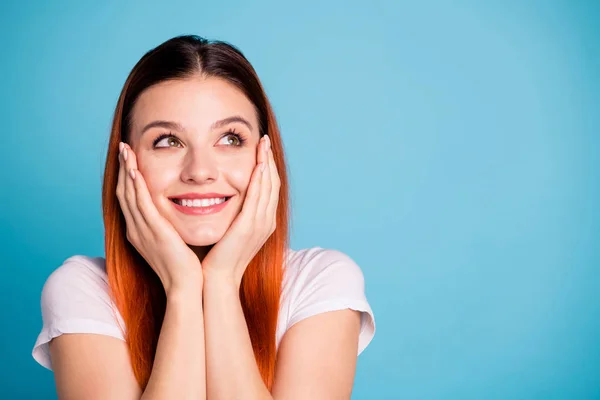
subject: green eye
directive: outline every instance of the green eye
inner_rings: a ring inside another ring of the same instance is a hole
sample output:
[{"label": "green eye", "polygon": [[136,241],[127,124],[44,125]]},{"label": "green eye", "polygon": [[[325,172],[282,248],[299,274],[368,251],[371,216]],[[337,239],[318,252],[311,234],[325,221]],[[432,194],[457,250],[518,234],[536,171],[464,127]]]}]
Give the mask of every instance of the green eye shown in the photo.
[{"label": "green eye", "polygon": [[[225,144],[226,146],[239,147],[243,146],[245,142],[246,139],[240,134],[232,130],[228,132],[221,138],[221,143]],[[225,143],[222,142],[225,141]]]},{"label": "green eye", "polygon": [[167,139],[167,142],[171,144],[172,143],[178,144],[176,143],[178,143],[177,139],[176,139],[172,137],[171,137]]},{"label": "green eye", "polygon": [[[176,146],[171,146],[172,143],[179,143],[179,139],[174,135],[170,133],[168,134],[163,134],[158,137],[153,143],[153,146],[156,147],[162,148],[167,147],[178,147]],[[166,139],[168,144],[167,146],[158,146],[156,145]]]},{"label": "green eye", "polygon": [[228,141],[230,145],[239,146],[241,143],[238,136],[234,134],[230,134],[225,137],[230,138],[226,141]]}]

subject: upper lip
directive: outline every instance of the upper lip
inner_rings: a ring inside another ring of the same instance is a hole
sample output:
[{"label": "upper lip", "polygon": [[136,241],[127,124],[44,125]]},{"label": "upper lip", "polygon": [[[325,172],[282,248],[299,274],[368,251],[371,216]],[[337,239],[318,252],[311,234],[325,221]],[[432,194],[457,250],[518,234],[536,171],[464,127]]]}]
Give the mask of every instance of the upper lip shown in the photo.
[{"label": "upper lip", "polygon": [[219,198],[225,198],[230,197],[233,195],[229,195],[217,193],[212,192],[214,193],[187,193],[179,195],[177,195],[169,197],[171,199],[198,199]]}]

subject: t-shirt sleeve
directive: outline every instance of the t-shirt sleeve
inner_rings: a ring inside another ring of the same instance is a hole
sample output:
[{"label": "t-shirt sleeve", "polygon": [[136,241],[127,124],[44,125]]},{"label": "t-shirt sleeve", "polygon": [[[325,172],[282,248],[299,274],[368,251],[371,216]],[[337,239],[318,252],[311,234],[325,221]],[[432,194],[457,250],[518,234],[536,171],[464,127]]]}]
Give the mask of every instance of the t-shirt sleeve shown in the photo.
[{"label": "t-shirt sleeve", "polygon": [[288,329],[296,323],[306,318],[320,313],[344,309],[353,309],[361,312],[361,324],[358,349],[358,356],[364,350],[374,337],[375,331],[375,321],[373,312],[366,298],[364,276],[361,269],[348,255],[336,250],[319,248],[303,257],[294,285],[294,294],[291,299],[288,323]]},{"label": "t-shirt sleeve", "polygon": [[90,261],[80,256],[75,256],[68,259],[49,275],[43,287],[41,295],[41,309],[43,325],[33,349],[32,356],[41,365],[52,371],[52,366],[49,350],[49,342],[54,338],[64,333],[92,333],[106,335],[125,340],[114,314],[108,290],[108,284],[96,265],[90,265]]}]

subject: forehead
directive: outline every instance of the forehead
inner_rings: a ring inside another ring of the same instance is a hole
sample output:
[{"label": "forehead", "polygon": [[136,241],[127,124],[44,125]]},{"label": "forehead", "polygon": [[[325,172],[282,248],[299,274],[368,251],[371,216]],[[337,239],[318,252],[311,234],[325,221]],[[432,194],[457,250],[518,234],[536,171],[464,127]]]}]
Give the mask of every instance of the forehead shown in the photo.
[{"label": "forehead", "polygon": [[148,123],[157,120],[175,121],[190,129],[198,131],[207,131],[213,122],[235,115],[240,115],[252,123],[255,131],[258,125],[254,106],[242,92],[232,84],[222,79],[212,77],[206,78],[195,77],[183,80],[172,80],[159,83],[148,88],[139,96],[132,112],[132,136],[136,137],[140,129]]}]

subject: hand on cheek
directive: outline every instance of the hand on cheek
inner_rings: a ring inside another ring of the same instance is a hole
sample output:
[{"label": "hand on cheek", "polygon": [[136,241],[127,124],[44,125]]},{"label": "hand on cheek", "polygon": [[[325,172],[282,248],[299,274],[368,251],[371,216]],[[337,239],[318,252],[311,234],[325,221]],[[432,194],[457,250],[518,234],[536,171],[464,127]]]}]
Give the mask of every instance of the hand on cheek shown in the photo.
[{"label": "hand on cheek", "polygon": [[253,171],[241,211],[237,216],[221,240],[217,242],[202,261],[203,275],[221,278],[239,287],[244,271],[250,262],[276,228],[276,213],[279,196],[280,182],[268,136],[264,136],[260,141],[257,150],[257,163]]},{"label": "hand on cheek", "polygon": [[171,289],[194,282],[198,285],[202,284],[201,266],[197,256],[186,244],[174,228],[165,218],[161,216],[152,200],[144,178],[137,168],[137,159],[135,153],[127,144],[121,143],[120,147],[121,151],[119,156],[120,164],[116,194],[126,221],[126,229],[127,239],[154,270],[160,279],[167,292]]}]

